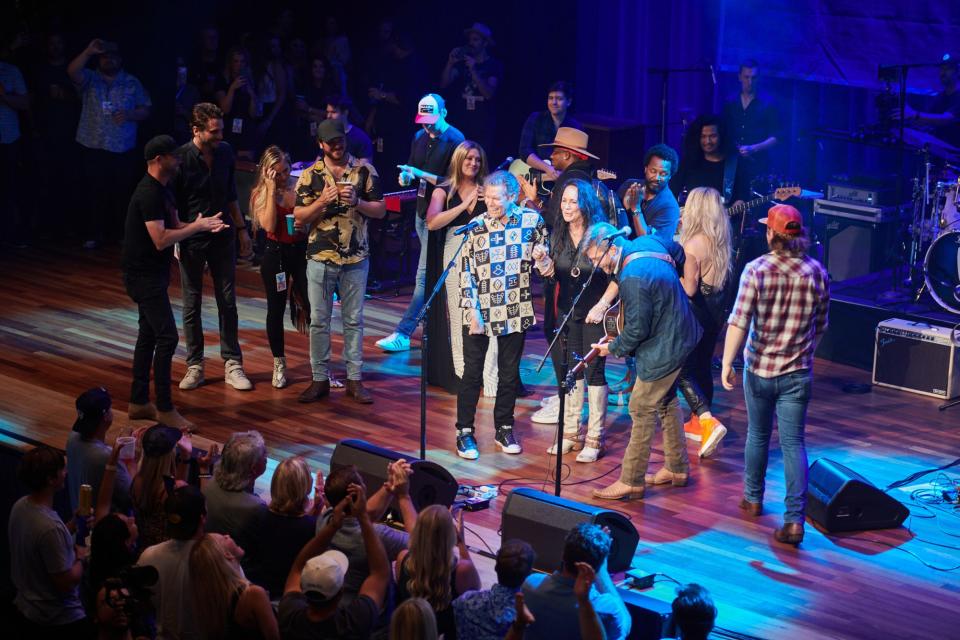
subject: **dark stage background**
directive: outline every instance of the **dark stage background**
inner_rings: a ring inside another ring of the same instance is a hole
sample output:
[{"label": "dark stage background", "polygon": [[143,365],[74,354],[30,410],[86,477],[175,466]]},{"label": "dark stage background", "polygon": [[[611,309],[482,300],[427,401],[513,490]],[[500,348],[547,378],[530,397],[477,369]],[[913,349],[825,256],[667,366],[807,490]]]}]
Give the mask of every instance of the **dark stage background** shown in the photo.
[{"label": "dark stage background", "polygon": [[[667,142],[679,147],[683,118],[716,109],[737,92],[736,67],[747,56],[761,62],[761,90],[779,106],[782,134],[774,155],[776,170],[788,178],[818,190],[832,174],[895,174],[897,157],[891,152],[817,138],[811,133],[818,128],[850,130],[877,120],[873,101],[879,89],[878,64],[935,62],[946,52],[960,52],[960,3],[947,1],[731,0],[579,0],[467,3],[423,1],[330,3],[227,1],[188,2],[177,0],[158,3],[108,2],[23,2],[8,4],[4,10],[5,38],[25,25],[38,37],[52,24],[68,37],[68,56],[74,55],[94,36],[117,40],[122,47],[125,68],[139,77],[150,92],[155,106],[150,120],[141,127],[141,138],[166,130],[172,117],[176,55],[191,56],[201,27],[212,23],[221,26],[221,46],[227,48],[245,31],[265,32],[285,6],[295,11],[295,33],[308,40],[320,34],[323,16],[334,13],[349,37],[355,60],[361,59],[381,17],[393,17],[401,30],[410,34],[427,71],[422,90],[436,89],[447,52],[463,43],[462,30],[476,20],[490,25],[497,43],[491,52],[504,63],[505,71],[497,97],[498,121],[496,144],[488,151],[492,162],[515,154],[521,123],[532,110],[543,109],[546,86],[556,78],[574,79],[577,90],[573,110],[587,121],[602,120],[616,129],[642,128],[644,145],[660,140],[662,74],[648,72],[652,68],[701,68],[669,76]],[[918,108],[937,86],[935,70],[910,72],[911,99]],[[639,149],[615,168],[622,177],[638,173]],[[365,107],[359,87],[352,87],[359,108]]]}]

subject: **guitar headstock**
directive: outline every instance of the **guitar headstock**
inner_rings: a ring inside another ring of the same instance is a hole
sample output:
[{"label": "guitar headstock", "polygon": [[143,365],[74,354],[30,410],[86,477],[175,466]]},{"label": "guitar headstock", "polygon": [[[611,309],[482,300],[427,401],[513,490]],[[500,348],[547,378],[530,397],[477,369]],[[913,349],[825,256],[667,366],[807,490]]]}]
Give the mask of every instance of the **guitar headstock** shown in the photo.
[{"label": "guitar headstock", "polygon": [[610,180],[617,180],[617,174],[613,171],[606,169],[598,169],[596,172],[596,178],[601,181]]},{"label": "guitar headstock", "polygon": [[782,201],[789,199],[791,197],[800,197],[802,193],[802,188],[798,185],[791,185],[789,186],[785,185],[776,189],[773,195],[773,200]]}]

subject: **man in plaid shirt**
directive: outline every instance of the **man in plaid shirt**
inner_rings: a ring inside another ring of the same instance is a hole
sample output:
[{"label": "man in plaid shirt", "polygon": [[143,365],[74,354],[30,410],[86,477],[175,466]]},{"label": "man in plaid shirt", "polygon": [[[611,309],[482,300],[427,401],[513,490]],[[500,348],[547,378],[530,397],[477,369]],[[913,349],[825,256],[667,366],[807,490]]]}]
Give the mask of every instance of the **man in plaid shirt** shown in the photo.
[{"label": "man in plaid shirt", "polygon": [[477,459],[479,455],[474,434],[474,419],[482,384],[483,366],[489,339],[496,336],[498,343],[498,387],[494,410],[497,446],[507,454],[520,454],[522,449],[513,431],[515,405],[519,380],[519,363],[522,355],[526,330],[536,323],[530,288],[531,271],[534,261],[539,271],[548,264],[546,257],[548,250],[547,228],[541,216],[535,211],[518,207],[515,202],[519,193],[519,184],[514,176],[504,171],[497,171],[484,181],[484,195],[487,211],[473,220],[478,226],[471,231],[461,256],[462,264],[461,281],[464,336],[464,371],[457,399],[457,453],[465,459]]},{"label": "man in plaid shirt", "polygon": [[736,303],[729,318],[723,357],[722,384],[728,391],[733,389],[736,377],[731,364],[750,332],[744,352],[744,391],[748,417],[748,433],[745,448],[744,496],[739,507],[756,517],[761,511],[773,418],[776,412],[786,483],[784,525],[773,532],[776,541],[797,545],[803,540],[808,467],[804,438],[806,411],[811,397],[813,359],[816,345],[826,328],[829,302],[829,278],[822,264],[805,254],[809,246],[800,212],[790,205],[775,205],[761,222],[767,226],[766,236],[770,252],[749,263],[742,274]]}]

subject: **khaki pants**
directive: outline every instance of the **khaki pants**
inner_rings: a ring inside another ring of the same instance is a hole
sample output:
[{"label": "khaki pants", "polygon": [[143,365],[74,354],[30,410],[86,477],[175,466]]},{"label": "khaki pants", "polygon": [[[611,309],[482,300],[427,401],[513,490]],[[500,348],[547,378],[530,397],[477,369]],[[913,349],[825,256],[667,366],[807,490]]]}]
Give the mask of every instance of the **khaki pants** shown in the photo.
[{"label": "khaki pants", "polygon": [[645,381],[637,379],[630,396],[629,411],[632,421],[631,437],[623,458],[620,480],[627,485],[639,487],[644,485],[644,476],[647,470],[653,437],[659,420],[663,433],[663,443],[666,469],[676,473],[689,473],[689,464],[677,392],[678,369],[655,381]]}]

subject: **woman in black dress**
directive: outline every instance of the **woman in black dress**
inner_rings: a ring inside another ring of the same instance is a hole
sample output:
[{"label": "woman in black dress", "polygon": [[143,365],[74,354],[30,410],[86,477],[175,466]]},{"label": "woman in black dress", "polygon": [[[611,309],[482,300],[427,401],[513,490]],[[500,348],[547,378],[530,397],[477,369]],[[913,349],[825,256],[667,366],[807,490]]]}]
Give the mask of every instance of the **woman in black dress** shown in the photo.
[{"label": "woman in black dress", "polygon": [[[431,289],[461,244],[462,236],[454,236],[453,230],[468,223],[486,211],[482,196],[482,182],[487,172],[487,162],[484,150],[475,142],[467,140],[458,145],[453,154],[447,179],[434,190],[427,210],[425,222],[429,233],[428,269],[427,280]],[[462,283],[461,279],[463,254],[445,281],[446,309],[441,304],[432,306],[428,329],[431,337],[450,335],[448,346],[445,339],[430,341],[430,365],[435,380],[449,380],[448,389],[455,393],[457,381],[462,377],[464,367],[463,350],[463,310],[460,304]],[[496,341],[491,339],[484,365],[484,395],[495,396],[497,385],[497,356]]]},{"label": "woman in black dress", "polygon": [[[565,187],[561,197],[560,212],[550,237],[550,267],[542,275],[553,277],[557,284],[557,317],[562,319],[569,311],[573,301],[590,275],[593,267],[581,250],[582,241],[590,225],[608,221],[591,184],[581,180],[573,180]],[[581,450],[575,459],[579,462],[594,462],[603,454],[603,439],[608,400],[605,373],[605,357],[592,359],[584,372],[579,374],[565,401],[563,452]],[[585,356],[590,350],[590,345],[599,341],[604,335],[603,315],[617,297],[617,285],[602,270],[597,270],[590,284],[580,299],[567,325],[567,371],[577,363],[576,356]],[[588,428],[585,441],[581,432],[581,417],[583,406],[585,385],[589,401]],[[556,455],[556,443],[546,450],[551,455]]]}]

